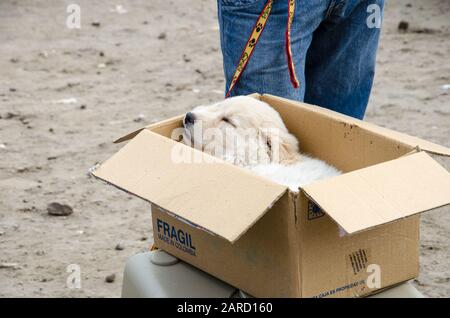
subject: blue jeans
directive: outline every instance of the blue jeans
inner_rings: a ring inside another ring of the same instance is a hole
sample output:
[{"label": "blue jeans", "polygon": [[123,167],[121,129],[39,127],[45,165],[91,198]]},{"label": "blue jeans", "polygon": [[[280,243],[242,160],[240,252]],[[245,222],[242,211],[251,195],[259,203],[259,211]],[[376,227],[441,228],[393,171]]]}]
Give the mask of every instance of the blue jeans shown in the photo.
[{"label": "blue jeans", "polygon": [[[363,119],[373,81],[376,54],[380,29],[366,22],[373,11],[368,10],[368,5],[377,4],[382,15],[384,0],[296,0],[295,14],[291,30],[291,45],[294,64],[300,87],[295,90],[290,81],[285,51],[285,33],[287,20],[288,0],[274,0],[272,11],[265,28],[244,71],[230,96],[243,95],[256,92],[267,93],[324,107],[358,118]],[[218,0],[218,13],[223,60],[227,91],[241,54],[251,33],[255,23],[267,0]]]}]

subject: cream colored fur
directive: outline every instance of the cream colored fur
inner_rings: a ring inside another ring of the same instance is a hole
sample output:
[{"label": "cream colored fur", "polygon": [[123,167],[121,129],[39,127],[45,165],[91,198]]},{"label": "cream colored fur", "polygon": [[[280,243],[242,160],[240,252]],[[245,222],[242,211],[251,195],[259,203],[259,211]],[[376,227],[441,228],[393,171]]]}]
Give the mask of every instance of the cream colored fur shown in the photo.
[{"label": "cream colored fur", "polygon": [[320,160],[299,153],[299,144],[297,138],[290,134],[279,114],[268,104],[254,98],[243,96],[229,98],[210,106],[198,106],[191,111],[196,121],[192,124],[185,124],[185,134],[182,141],[189,145],[195,144],[203,151],[234,164],[248,169],[275,182],[289,186],[295,192],[299,187],[315,181],[340,174],[337,169]]}]

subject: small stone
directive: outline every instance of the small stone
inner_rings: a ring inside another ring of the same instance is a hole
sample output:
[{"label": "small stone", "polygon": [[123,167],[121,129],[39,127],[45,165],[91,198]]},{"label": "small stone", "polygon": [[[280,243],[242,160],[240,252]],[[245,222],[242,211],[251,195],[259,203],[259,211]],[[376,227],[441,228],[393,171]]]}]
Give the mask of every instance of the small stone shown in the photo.
[{"label": "small stone", "polygon": [[52,133],[54,133],[54,129],[53,128],[49,128],[49,132]]},{"label": "small stone", "polygon": [[56,216],[67,216],[73,213],[73,209],[69,205],[65,205],[55,202],[51,203],[47,206],[47,211],[49,215]]},{"label": "small stone", "polygon": [[95,27],[100,27],[101,23],[99,21],[95,21],[90,24]]},{"label": "small stone", "polygon": [[183,58],[184,62],[188,63],[189,62],[191,61],[191,57],[190,59],[187,55],[183,54]]},{"label": "small stone", "polygon": [[113,283],[115,280],[116,276],[115,274],[111,274],[105,277],[105,282],[109,283]]},{"label": "small stone", "polygon": [[144,120],[145,116],[144,114],[140,114],[132,121],[137,122],[142,122]]},{"label": "small stone", "polygon": [[48,52],[44,50],[44,51],[39,52],[38,55],[39,56],[45,58],[47,58],[49,56]]},{"label": "small stone", "polygon": [[54,101],[54,103],[59,104],[72,104],[77,103],[77,98],[73,97],[69,98],[66,98]]},{"label": "small stone", "polygon": [[404,32],[406,32],[407,31],[409,27],[409,23],[405,21],[400,21],[398,25],[398,30]]},{"label": "small stone", "polygon": [[85,110],[87,106],[84,104],[80,106],[81,111],[82,110]]},{"label": "small stone", "polygon": [[11,58],[10,61],[12,63],[18,63],[19,61],[19,59],[17,58]]},{"label": "small stone", "polygon": [[5,115],[4,119],[13,119],[20,116],[20,115],[16,113],[9,112]]},{"label": "small stone", "polygon": [[9,88],[9,91],[11,92],[15,92],[18,90],[15,88]]},{"label": "small stone", "polygon": [[36,212],[37,210],[38,209],[34,206],[30,207],[27,207],[19,209],[18,210],[18,211],[27,213],[32,212]]},{"label": "small stone", "polygon": [[115,247],[115,250],[119,251],[124,250],[125,247],[124,246],[120,241]]},{"label": "small stone", "polygon": [[159,34],[158,37],[159,40],[163,40],[167,38],[167,36],[165,32],[163,32]]},{"label": "small stone", "polygon": [[111,12],[115,12],[119,14],[126,14],[128,12],[127,9],[124,8],[123,5],[116,5],[115,8],[110,10]]},{"label": "small stone", "polygon": [[10,263],[6,262],[4,263],[0,263],[0,269],[17,269],[18,267],[18,263]]},{"label": "small stone", "polygon": [[145,241],[149,238],[145,236],[144,236],[140,238],[141,241]]}]

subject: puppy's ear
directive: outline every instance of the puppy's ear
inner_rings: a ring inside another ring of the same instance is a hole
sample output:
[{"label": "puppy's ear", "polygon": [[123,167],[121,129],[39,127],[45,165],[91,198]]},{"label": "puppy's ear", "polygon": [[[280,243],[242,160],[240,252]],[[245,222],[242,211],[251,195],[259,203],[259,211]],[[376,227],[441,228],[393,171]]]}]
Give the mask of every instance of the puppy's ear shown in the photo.
[{"label": "puppy's ear", "polygon": [[292,134],[284,132],[282,132],[280,138],[280,148],[279,153],[280,153],[279,157],[280,163],[285,164],[289,164],[293,163],[298,160],[299,156],[299,147],[297,138],[292,135]]},{"label": "puppy's ear", "polygon": [[276,163],[285,164],[289,164],[293,163],[299,159],[299,150],[298,141],[296,137],[291,134],[287,132],[282,131],[278,130],[262,130],[261,133],[266,143],[269,157],[271,162]]}]

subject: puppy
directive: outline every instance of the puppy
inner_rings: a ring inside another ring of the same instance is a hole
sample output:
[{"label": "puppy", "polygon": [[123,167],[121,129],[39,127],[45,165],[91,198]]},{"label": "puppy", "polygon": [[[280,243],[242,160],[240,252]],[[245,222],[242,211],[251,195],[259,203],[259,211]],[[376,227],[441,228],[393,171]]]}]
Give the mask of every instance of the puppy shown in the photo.
[{"label": "puppy", "polygon": [[299,187],[314,181],[341,174],[337,169],[320,160],[312,158],[300,153],[298,140],[287,129],[278,112],[266,103],[247,96],[239,96],[226,99],[221,102],[208,106],[199,106],[186,114],[183,121],[184,131],[182,142],[223,160],[250,170],[257,174],[273,181],[287,186],[294,191],[298,191]]}]

